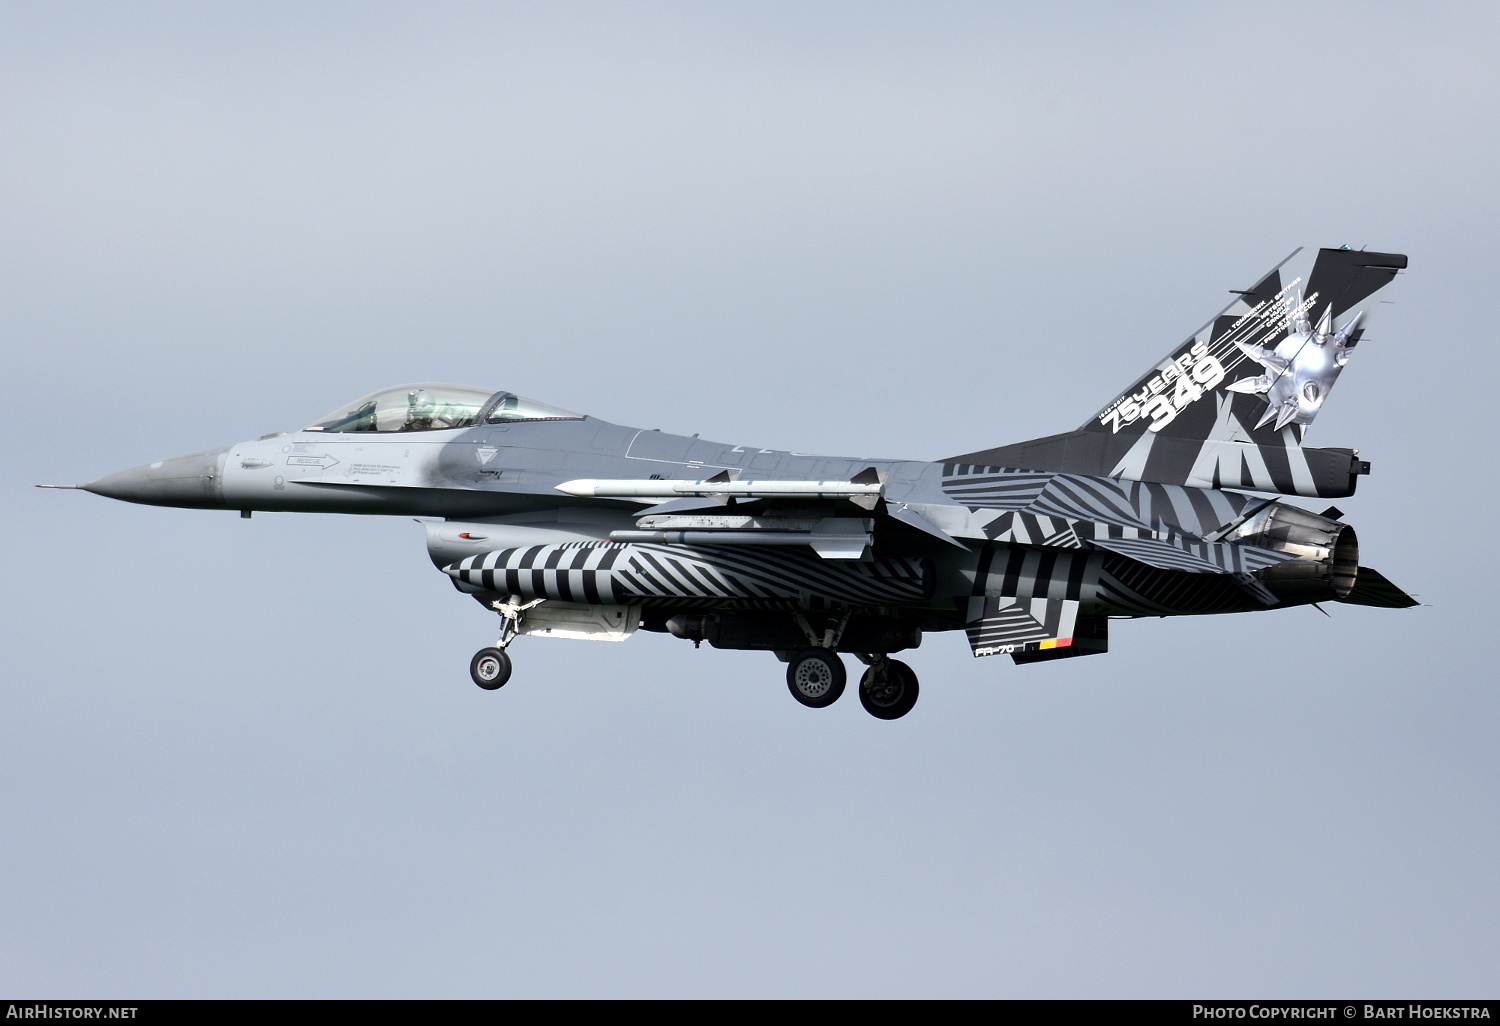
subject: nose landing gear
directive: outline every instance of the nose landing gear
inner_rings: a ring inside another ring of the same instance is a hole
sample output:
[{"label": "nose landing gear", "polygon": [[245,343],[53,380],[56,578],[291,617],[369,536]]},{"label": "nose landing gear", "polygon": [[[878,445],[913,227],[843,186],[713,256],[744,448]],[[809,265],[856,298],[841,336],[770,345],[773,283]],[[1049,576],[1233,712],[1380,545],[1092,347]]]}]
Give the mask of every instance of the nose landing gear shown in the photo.
[{"label": "nose landing gear", "polygon": [[541,600],[522,603],[512,595],[504,600],[486,604],[502,617],[500,636],[495,646],[481,649],[471,658],[470,669],[471,680],[479,687],[485,690],[498,690],[508,682],[512,671],[512,662],[506,651],[509,645],[519,634],[525,611],[539,604]]},{"label": "nose landing gear", "polygon": [[475,684],[484,690],[497,690],[506,684],[512,672],[512,664],[509,656],[502,648],[488,647],[478,651],[471,660],[470,675]]}]

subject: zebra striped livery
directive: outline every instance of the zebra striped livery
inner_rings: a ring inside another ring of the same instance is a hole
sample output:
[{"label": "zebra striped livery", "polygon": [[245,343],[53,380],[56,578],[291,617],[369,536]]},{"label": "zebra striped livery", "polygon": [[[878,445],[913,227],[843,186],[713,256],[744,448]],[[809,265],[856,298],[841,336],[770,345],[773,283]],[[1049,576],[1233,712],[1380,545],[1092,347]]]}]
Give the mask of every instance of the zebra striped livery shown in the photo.
[{"label": "zebra striped livery", "polygon": [[1074,430],[934,461],[837,457],[751,447],[614,424],[497,389],[429,382],[386,388],[348,403],[308,427],[135,467],[78,488],[126,501],[190,508],[415,516],[422,522],[432,563],[500,619],[500,637],[471,660],[470,676],[481,689],[496,690],[510,678],[509,644],[517,637],[547,636],[620,641],[642,631],[727,649],[774,652],[787,663],[787,686],[803,705],[826,707],[846,685],[842,652],[861,659],[860,702],[882,720],[903,716],[917,699],[916,674],[892,655],[920,647],[924,633],[964,631],[974,656],[1008,653],[1023,665],[1108,651],[1109,619],[1232,612],[1331,602],[1402,608],[1416,600],[1360,562],[1358,537],[1335,506],[1319,512],[1230,488],[1328,498],[1349,495],[1369,467],[1353,449],[1303,447],[1306,434],[1407,258],[1346,248],[1294,252]]},{"label": "zebra striped livery", "polygon": [[1034,599],[1028,602],[1009,602],[999,599],[975,599],[971,601],[965,630],[972,652],[976,657],[998,654],[1009,654],[1069,646],[1072,642],[1073,629],[1078,617],[1078,602],[1069,600],[1057,601]]},{"label": "zebra striped livery", "polygon": [[1371,467],[1348,448],[1304,448],[1303,439],[1399,272],[1408,265],[1405,255],[1344,249],[1297,250],[1238,297],[1076,430],[952,457],[951,463],[1012,467],[1212,489],[1241,488],[1334,499],[1354,494],[1357,482]]},{"label": "zebra striped livery", "polygon": [[1264,609],[1277,602],[1255,579],[1245,575],[1211,574],[1158,569],[1124,556],[1109,555],[1103,559],[1095,603],[1098,612],[1120,616],[1157,616],[1238,612]]},{"label": "zebra striped livery", "polygon": [[567,602],[625,605],[660,600],[740,603],[753,602],[841,604],[868,607],[910,604],[930,597],[933,585],[930,563],[922,559],[889,559],[864,562],[831,562],[803,552],[600,542],[575,542],[504,549],[466,559],[444,569],[451,577],[489,592]]},{"label": "zebra striped livery", "polygon": [[973,465],[947,464],[943,467],[942,490],[947,496],[967,506],[1022,513],[1030,517],[1078,521],[1141,532],[1150,537],[1164,537],[1173,530],[1201,538],[1236,520],[1253,500],[1251,496],[1230,492],[1066,474],[1044,474]]},{"label": "zebra striped livery", "polygon": [[1285,561],[1286,554],[1242,544],[1193,541],[1179,536],[1166,540],[1118,538],[1099,538],[1090,540],[1094,547],[1120,554],[1156,568],[1203,573],[1238,574],[1253,572]]},{"label": "zebra striped livery", "polygon": [[1221,574],[1250,573],[1286,560],[1286,554],[1238,542],[1208,542],[1200,538],[1232,523],[1252,505],[1249,496],[1168,485],[1012,471],[999,468],[951,465],[944,468],[943,488],[946,494],[983,507],[1015,507],[998,515],[984,527],[985,536],[996,541],[1053,548],[1097,548],[1123,555],[1157,568]]},{"label": "zebra striped livery", "polygon": [[1028,650],[1049,642],[1060,644],[1071,638],[1080,607],[1094,604],[1103,557],[1094,553],[991,543],[980,551],[970,595],[963,605],[968,640],[975,656]]}]

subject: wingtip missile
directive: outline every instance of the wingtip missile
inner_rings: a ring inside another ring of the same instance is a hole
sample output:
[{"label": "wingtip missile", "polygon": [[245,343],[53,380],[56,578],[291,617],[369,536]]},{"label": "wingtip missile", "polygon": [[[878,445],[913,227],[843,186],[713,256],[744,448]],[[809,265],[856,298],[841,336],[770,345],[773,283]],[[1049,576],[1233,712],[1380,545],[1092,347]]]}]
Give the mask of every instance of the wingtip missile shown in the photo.
[{"label": "wingtip missile", "polygon": [[595,486],[597,482],[593,479],[574,479],[554,486],[556,490],[571,495],[582,497],[591,497],[595,495]]},{"label": "wingtip missile", "polygon": [[883,487],[878,481],[813,481],[755,480],[723,481],[714,479],[693,481],[669,480],[617,480],[575,479],[556,485],[555,489],[566,494],[583,497],[658,499],[721,495],[745,498],[847,498],[879,497]]}]

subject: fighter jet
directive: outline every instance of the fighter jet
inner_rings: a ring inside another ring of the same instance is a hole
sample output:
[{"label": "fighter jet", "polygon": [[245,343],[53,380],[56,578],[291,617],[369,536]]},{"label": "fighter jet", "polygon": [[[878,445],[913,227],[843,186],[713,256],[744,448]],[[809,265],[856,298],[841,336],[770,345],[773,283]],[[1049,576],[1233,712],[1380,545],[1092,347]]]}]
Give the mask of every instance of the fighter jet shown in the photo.
[{"label": "fighter jet", "polygon": [[845,653],[865,664],[857,692],[864,708],[878,719],[902,718],[918,701],[918,676],[893,655],[918,648],[926,634],[963,631],[975,657],[1005,654],[1026,665],[1107,652],[1111,621],[1163,616],[1229,613],[1328,602],[1404,608],[1417,602],[1360,561],[1357,535],[1335,506],[1314,514],[1279,497],[1349,497],[1370,466],[1351,449],[1304,447],[1302,439],[1407,257],[1341,248],[1295,252],[1074,431],[931,461],[825,457],[721,443],[619,425],[496,389],[433,383],[403,385],[364,396],[298,430],[155,462],[73,487],[136,503],[221,510],[400,515],[421,518],[431,560],[453,586],[498,615],[498,639],[471,658],[470,677],[481,689],[500,689],[512,675],[511,644],[520,636],[623,642],[642,629],[717,648],[770,651],[784,663],[791,696],[807,707],[828,707],[846,690]]}]

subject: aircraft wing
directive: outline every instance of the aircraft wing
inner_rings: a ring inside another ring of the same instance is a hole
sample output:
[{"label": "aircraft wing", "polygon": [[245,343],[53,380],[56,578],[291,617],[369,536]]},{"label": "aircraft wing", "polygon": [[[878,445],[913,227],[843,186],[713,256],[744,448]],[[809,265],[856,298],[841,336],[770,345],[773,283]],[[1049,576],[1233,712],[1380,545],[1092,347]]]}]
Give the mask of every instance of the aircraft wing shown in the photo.
[{"label": "aircraft wing", "polygon": [[[845,481],[766,480],[734,480],[727,472],[699,481],[641,479],[621,480],[577,479],[555,486],[561,493],[588,498],[614,498],[654,503],[638,514],[637,529],[611,531],[610,541],[670,545],[761,546],[805,546],[824,559],[863,559],[869,554],[876,517],[887,516],[958,548],[967,548],[919,513],[901,504],[882,505],[884,483],[872,467]],[[867,515],[850,517],[849,512],[861,512]]]}]

